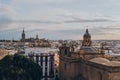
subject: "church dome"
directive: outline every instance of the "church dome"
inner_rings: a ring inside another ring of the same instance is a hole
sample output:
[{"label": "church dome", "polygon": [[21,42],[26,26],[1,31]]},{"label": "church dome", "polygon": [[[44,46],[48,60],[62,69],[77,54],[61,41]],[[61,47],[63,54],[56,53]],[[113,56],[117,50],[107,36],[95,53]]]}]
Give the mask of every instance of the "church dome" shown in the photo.
[{"label": "church dome", "polygon": [[89,33],[88,29],[86,29],[86,33],[84,35],[84,39],[85,37],[90,38],[91,36]]}]

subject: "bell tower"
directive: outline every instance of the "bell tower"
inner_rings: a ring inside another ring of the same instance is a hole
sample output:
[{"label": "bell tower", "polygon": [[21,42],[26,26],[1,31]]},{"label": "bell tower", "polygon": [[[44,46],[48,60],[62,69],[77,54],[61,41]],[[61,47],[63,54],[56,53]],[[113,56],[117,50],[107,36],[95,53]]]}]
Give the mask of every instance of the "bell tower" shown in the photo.
[{"label": "bell tower", "polygon": [[22,37],[21,41],[24,42],[25,42],[25,33],[24,28],[21,36]]},{"label": "bell tower", "polygon": [[91,46],[92,43],[91,38],[91,34],[90,36],[89,32],[87,28],[86,31],[83,37],[82,47],[85,46]]},{"label": "bell tower", "polygon": [[36,36],[36,40],[39,40],[38,33]]}]

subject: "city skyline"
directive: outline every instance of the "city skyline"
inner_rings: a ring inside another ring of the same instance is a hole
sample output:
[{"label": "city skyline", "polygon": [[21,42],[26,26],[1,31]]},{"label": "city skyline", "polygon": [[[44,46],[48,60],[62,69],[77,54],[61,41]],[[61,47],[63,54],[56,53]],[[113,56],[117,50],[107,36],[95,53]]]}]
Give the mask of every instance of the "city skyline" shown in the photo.
[{"label": "city skyline", "polygon": [[85,0],[40,0],[0,0],[0,12],[1,10],[0,17],[0,39],[20,39],[23,28],[25,28],[26,36],[29,37],[34,37],[37,33],[39,36],[39,38],[45,38],[54,40],[63,39],[67,39],[82,40],[82,36],[84,33],[86,28],[88,28],[90,33],[91,33],[93,41],[94,39],[102,39],[107,40],[105,39],[116,40],[120,40],[120,38],[118,37],[120,34],[120,11],[119,13],[120,1],[118,0],[93,0],[91,1]]}]

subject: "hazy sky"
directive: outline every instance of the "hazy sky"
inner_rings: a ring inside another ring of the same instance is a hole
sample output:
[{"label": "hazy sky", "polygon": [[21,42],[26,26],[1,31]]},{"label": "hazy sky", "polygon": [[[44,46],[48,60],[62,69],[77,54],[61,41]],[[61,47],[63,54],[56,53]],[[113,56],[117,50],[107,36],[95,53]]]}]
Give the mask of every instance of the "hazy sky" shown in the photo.
[{"label": "hazy sky", "polygon": [[56,39],[82,39],[82,35],[84,34],[86,28],[88,28],[92,36],[92,39],[120,39],[120,0],[0,0],[0,39],[20,39],[21,37],[21,33],[23,28],[25,28],[26,36],[29,37],[34,37],[37,33],[39,36],[39,38]]}]

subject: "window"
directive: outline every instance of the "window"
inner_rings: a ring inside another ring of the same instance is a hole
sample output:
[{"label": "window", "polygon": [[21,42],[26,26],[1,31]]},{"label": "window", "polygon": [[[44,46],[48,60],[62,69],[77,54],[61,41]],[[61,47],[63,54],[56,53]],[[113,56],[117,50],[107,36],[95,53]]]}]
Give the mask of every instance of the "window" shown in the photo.
[{"label": "window", "polygon": [[102,80],[102,73],[99,72],[99,75],[100,79],[98,80]]},{"label": "window", "polygon": [[58,70],[56,70],[56,73],[58,73]]},{"label": "window", "polygon": [[64,65],[64,68],[66,71],[67,67],[66,62]]},{"label": "window", "polygon": [[67,49],[65,49],[65,55],[67,55]]},{"label": "window", "polygon": [[45,65],[46,67],[48,62],[46,60]]}]

